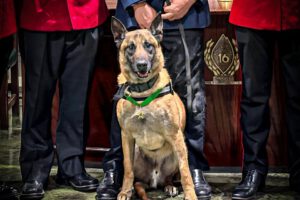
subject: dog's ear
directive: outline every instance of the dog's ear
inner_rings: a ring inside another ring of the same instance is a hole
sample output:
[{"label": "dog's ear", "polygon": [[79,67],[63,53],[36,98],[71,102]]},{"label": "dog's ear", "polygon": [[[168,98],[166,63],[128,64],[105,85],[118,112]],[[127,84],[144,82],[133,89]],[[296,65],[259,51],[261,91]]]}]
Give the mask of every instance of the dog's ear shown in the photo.
[{"label": "dog's ear", "polygon": [[150,30],[152,34],[158,41],[159,42],[161,42],[163,37],[163,21],[161,15],[162,14],[158,14],[152,22],[151,27],[150,25]]},{"label": "dog's ear", "polygon": [[127,34],[127,30],[126,28],[120,20],[113,16],[112,15],[111,22],[111,29],[117,48],[119,48],[121,44],[125,37],[126,32]]}]

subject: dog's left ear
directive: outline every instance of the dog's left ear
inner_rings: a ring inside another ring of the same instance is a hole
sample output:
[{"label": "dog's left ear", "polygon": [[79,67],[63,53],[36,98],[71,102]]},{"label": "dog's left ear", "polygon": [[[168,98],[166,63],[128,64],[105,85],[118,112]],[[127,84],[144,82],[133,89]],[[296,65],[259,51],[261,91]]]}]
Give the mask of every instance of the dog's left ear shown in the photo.
[{"label": "dog's left ear", "polygon": [[150,27],[150,31],[154,37],[159,41],[157,42],[161,42],[163,37],[163,21],[161,15],[162,14],[158,14],[152,22],[151,26]]},{"label": "dog's left ear", "polygon": [[126,32],[127,34],[127,30],[126,28],[120,20],[113,16],[112,15],[111,22],[111,29],[117,48],[119,48],[121,44],[125,37]]}]

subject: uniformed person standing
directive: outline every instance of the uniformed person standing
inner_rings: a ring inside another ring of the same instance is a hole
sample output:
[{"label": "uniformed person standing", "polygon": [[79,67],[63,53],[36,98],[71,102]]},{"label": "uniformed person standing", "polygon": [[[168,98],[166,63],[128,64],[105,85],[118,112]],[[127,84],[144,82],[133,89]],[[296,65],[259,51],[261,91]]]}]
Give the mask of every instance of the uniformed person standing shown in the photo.
[{"label": "uniformed person standing", "polygon": [[236,35],[238,44],[240,61],[242,67],[243,81],[241,105],[241,125],[243,133],[244,158],[243,162],[243,174],[241,183],[236,187],[232,195],[232,199],[245,199],[252,198],[265,184],[265,180],[268,170],[268,164],[266,146],[270,128],[269,101],[271,90],[272,69],[274,57],[274,49],[277,44],[278,47],[281,67],[283,68],[284,83],[286,91],[286,116],[289,144],[289,161],[290,183],[291,188],[300,191],[300,84],[299,80],[300,76],[300,0],[234,0],[233,3],[230,16],[230,22],[236,26]]},{"label": "uniformed person standing", "polygon": [[52,100],[58,81],[60,96],[58,124],[56,131],[56,147],[58,167],[57,183],[71,185],[74,189],[82,191],[90,191],[96,189],[99,181],[86,173],[84,166],[84,156],[86,144],[86,136],[84,119],[87,102],[87,94],[92,70],[95,64],[95,60],[101,28],[98,27],[106,20],[108,13],[104,0],[22,0],[20,19],[21,33],[20,37],[22,54],[25,65],[25,110],[22,129],[20,162],[23,184],[21,199],[42,198],[54,157],[54,152],[51,134],[51,112]]}]

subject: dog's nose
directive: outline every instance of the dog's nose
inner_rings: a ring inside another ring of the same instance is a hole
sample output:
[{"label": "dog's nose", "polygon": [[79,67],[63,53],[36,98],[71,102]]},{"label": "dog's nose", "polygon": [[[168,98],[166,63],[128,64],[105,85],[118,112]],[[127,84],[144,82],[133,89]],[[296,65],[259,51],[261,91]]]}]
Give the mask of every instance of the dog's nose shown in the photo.
[{"label": "dog's nose", "polygon": [[143,61],[137,61],[137,64],[136,65],[138,70],[141,71],[147,71],[147,67],[148,63],[147,62],[142,60]]}]

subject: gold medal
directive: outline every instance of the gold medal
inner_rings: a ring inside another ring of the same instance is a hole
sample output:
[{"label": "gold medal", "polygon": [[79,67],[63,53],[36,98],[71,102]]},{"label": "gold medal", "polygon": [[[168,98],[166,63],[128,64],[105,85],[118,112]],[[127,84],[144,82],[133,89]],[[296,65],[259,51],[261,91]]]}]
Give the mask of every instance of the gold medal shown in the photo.
[{"label": "gold medal", "polygon": [[142,111],[140,111],[137,113],[138,119],[142,119],[140,120],[144,119],[144,112]]},{"label": "gold medal", "polygon": [[141,107],[140,106],[136,112],[135,117],[136,115],[139,120],[143,120],[145,118],[144,113],[145,112],[143,112]]}]

